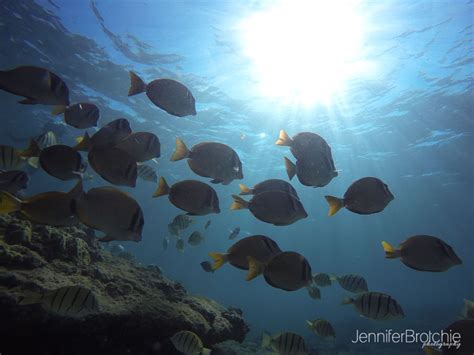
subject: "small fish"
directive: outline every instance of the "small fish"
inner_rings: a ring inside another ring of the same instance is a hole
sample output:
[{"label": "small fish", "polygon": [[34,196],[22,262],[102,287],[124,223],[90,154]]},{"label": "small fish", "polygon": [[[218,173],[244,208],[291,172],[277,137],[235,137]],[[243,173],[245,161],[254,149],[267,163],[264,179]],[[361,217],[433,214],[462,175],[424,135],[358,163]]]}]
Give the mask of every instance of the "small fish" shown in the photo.
[{"label": "small fish", "polygon": [[167,195],[171,203],[177,207],[185,211],[190,215],[206,215],[212,213],[220,213],[219,200],[216,191],[208,185],[202,182],[195,180],[183,180],[169,187],[165,179],[161,176],[157,189],[153,195],[153,197],[158,197]]},{"label": "small fish", "polygon": [[0,191],[5,191],[13,195],[14,195],[21,190],[26,189],[28,184],[29,178],[27,174],[23,171],[19,170],[12,170],[10,171],[0,171]]},{"label": "small fish", "polygon": [[18,170],[24,167],[26,163],[27,163],[34,167],[38,167],[37,158],[40,153],[40,148],[34,140],[31,140],[28,148],[24,150],[14,148],[10,146],[4,145],[0,145],[0,169],[8,171],[11,170]]},{"label": "small fish", "polygon": [[185,244],[183,239],[181,238],[179,238],[176,242],[176,249],[180,251],[181,252],[185,251],[184,250],[184,246]]},{"label": "small fish", "polygon": [[43,68],[32,66],[20,66],[14,69],[5,71],[0,71],[0,89],[16,95],[26,97],[18,103],[25,104],[63,105],[69,105],[69,91],[67,86],[61,78],[52,72]]},{"label": "small fish", "polygon": [[175,226],[170,223],[169,225],[168,223],[168,230],[171,235],[178,237],[179,235],[179,229]]},{"label": "small fish", "polygon": [[317,287],[313,285],[309,285],[311,286],[307,286],[307,290],[310,297],[314,299],[321,299],[321,293],[318,287]]},{"label": "small fish", "polygon": [[346,298],[342,301],[342,305],[353,304],[361,315],[376,320],[391,320],[400,319],[405,317],[403,310],[396,300],[390,296],[379,292],[366,292],[358,295],[354,298]]},{"label": "small fish", "polygon": [[81,154],[69,146],[63,145],[53,145],[42,150],[39,157],[39,162],[42,169],[50,175],[64,181],[76,179],[80,179],[82,174],[86,171],[87,166],[83,161]]},{"label": "small fish", "polygon": [[208,261],[204,261],[200,263],[202,269],[206,272],[212,272],[212,274],[215,270],[212,267],[212,263]]},{"label": "small fish", "polygon": [[309,354],[309,353],[304,340],[300,335],[293,333],[289,332],[285,332],[275,337],[271,337],[268,333],[263,333],[262,342],[262,348],[267,348],[271,347],[277,354],[282,355],[305,355]]},{"label": "small fish", "polygon": [[160,142],[158,138],[155,134],[147,132],[134,132],[118,142],[116,147],[125,151],[137,162],[143,162],[160,157],[161,152],[160,147]]},{"label": "small fish", "polygon": [[283,180],[277,179],[270,179],[256,184],[253,188],[249,188],[242,184],[239,185],[240,191],[239,195],[256,195],[263,192],[276,190],[285,192],[290,194],[298,198],[298,194],[291,184]]},{"label": "small fish", "polygon": [[125,250],[125,248],[120,244],[116,245],[114,245],[111,249],[111,253],[114,255],[119,255],[119,254],[124,252]]},{"label": "small fish", "polygon": [[374,177],[366,177],[358,180],[351,184],[347,191],[345,193],[343,199],[332,196],[325,196],[326,199],[330,207],[329,216],[332,216],[337,213],[340,209],[344,207],[350,211],[359,214],[371,214],[381,212],[394,198],[387,185],[379,179]]},{"label": "small fish", "polygon": [[169,239],[170,238],[166,237],[164,239],[163,237],[162,247],[163,245],[163,250],[167,250],[169,243]]},{"label": "small fish", "polygon": [[129,121],[123,118],[119,118],[108,123],[101,128],[91,137],[86,132],[84,136],[76,139],[77,143],[74,149],[81,151],[89,151],[93,148],[102,148],[113,147],[119,142],[131,134],[132,132]]},{"label": "small fish", "polygon": [[196,115],[195,99],[189,89],[181,83],[171,79],[158,79],[147,84],[137,75],[134,72],[130,71],[131,84],[129,89],[128,96],[136,95],[145,92],[149,99],[158,107],[170,114],[175,116],[182,117],[190,115]]},{"label": "small fish", "polygon": [[306,218],[308,215],[299,199],[294,196],[282,191],[273,190],[254,195],[250,201],[246,201],[239,196],[235,195],[232,195],[234,201],[230,208],[232,210],[249,209],[252,214],[258,219],[264,222],[279,226],[285,226],[296,222],[301,219]]},{"label": "small fish", "polygon": [[74,317],[81,317],[89,314],[98,312],[99,310],[97,299],[93,291],[83,286],[78,285],[76,286],[67,286],[45,292],[41,294],[31,293],[21,297],[19,300],[19,305],[41,304],[42,307],[47,311],[61,316]]},{"label": "small fish", "polygon": [[317,335],[323,338],[335,338],[336,336],[335,331],[331,323],[323,319],[316,319],[312,321],[306,321],[307,324],[310,330],[312,331]]},{"label": "small fish", "polygon": [[100,117],[100,113],[98,107],[91,103],[79,103],[69,106],[56,106],[51,113],[55,116],[60,114],[64,114],[64,121],[69,125],[76,128],[81,129],[96,127],[98,121]]},{"label": "small fish", "polygon": [[180,331],[172,336],[170,339],[176,349],[186,355],[208,355],[211,353],[210,349],[204,348],[202,341],[196,333],[189,331]]},{"label": "small fish", "polygon": [[270,286],[288,291],[294,291],[309,285],[312,279],[311,276],[311,267],[305,257],[299,253],[286,251],[279,253],[269,260],[266,264],[258,261],[257,259],[251,256],[247,256],[249,269],[246,279],[248,282],[262,273],[266,281]]},{"label": "small fish", "polygon": [[34,139],[38,145],[40,149],[43,149],[59,144],[59,140],[57,139],[56,134],[52,131],[48,131],[41,134]]},{"label": "small fish", "polygon": [[318,273],[313,275],[313,281],[317,286],[324,287],[329,286],[332,284],[331,279],[329,275],[325,273]]},{"label": "small fish", "polygon": [[204,228],[204,229],[208,229],[208,228],[211,224],[211,220],[208,220],[205,225]]},{"label": "small fish", "polygon": [[95,148],[95,147],[88,152],[88,160],[91,166],[97,174],[98,174],[105,180],[115,185],[124,186],[135,187],[138,174],[137,162],[126,152],[120,149],[114,147],[100,148]]},{"label": "small fish", "polygon": [[200,244],[204,239],[204,238],[200,232],[199,231],[195,231],[189,236],[188,241],[188,243],[191,245],[196,246]]},{"label": "small fish", "polygon": [[236,152],[230,147],[222,143],[210,142],[204,142],[193,146],[190,151],[181,139],[177,137],[176,142],[176,148],[171,158],[171,161],[178,161],[187,158],[189,166],[193,172],[200,176],[212,178],[211,183],[227,185],[231,183],[234,179],[243,179],[242,164]]},{"label": "small fish", "polygon": [[240,232],[240,227],[237,227],[233,229],[229,235],[228,239],[230,239],[231,240],[236,238]]},{"label": "small fish", "polygon": [[340,286],[346,290],[350,292],[357,293],[367,292],[368,288],[366,280],[361,276],[357,274],[352,273],[337,277],[332,276],[332,280],[336,281],[337,280]]},{"label": "small fish", "polygon": [[191,217],[185,214],[179,214],[173,218],[173,220],[170,224],[172,228],[175,228],[178,232],[187,228],[191,225],[194,221]]},{"label": "small fish", "polygon": [[383,240],[382,244],[385,252],[385,258],[400,258],[405,265],[417,271],[438,272],[445,271],[454,266],[462,264],[462,260],[457,256],[452,247],[440,239],[432,236],[424,235],[417,235],[409,238],[400,244],[400,248],[396,249]]},{"label": "small fish", "polygon": [[471,300],[464,299],[464,308],[462,312],[462,317],[465,319],[474,319],[474,301],[469,301]]},{"label": "small fish", "polygon": [[154,169],[150,166],[145,164],[138,164],[137,168],[137,172],[138,176],[139,177],[145,181],[147,181],[157,183],[158,178],[156,173]]}]

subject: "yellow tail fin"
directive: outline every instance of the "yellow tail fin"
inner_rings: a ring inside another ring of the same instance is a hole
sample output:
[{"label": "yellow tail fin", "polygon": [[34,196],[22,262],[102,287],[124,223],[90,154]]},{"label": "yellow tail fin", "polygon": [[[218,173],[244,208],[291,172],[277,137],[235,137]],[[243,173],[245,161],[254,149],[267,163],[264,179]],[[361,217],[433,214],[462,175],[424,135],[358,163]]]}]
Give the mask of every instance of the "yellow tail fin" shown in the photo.
[{"label": "yellow tail fin", "polygon": [[433,348],[429,346],[424,346],[423,349],[425,353],[425,354],[430,355],[441,355],[442,353],[437,351]]},{"label": "yellow tail fin", "polygon": [[341,305],[347,305],[353,303],[353,299],[349,297],[346,297],[342,300]]},{"label": "yellow tail fin", "polygon": [[396,258],[400,257],[400,255],[399,250],[396,249],[387,242],[383,241],[382,240],[382,245],[385,252],[385,257],[388,258]]},{"label": "yellow tail fin", "polygon": [[293,142],[293,141],[284,130],[280,130],[279,138],[278,139],[275,143],[276,145],[285,146],[291,146]]},{"label": "yellow tail fin", "polygon": [[54,116],[56,116],[65,113],[66,109],[67,111],[67,106],[62,105],[58,105],[58,106],[53,107],[51,114]]},{"label": "yellow tail fin", "polygon": [[40,155],[41,151],[41,150],[37,142],[33,139],[31,139],[28,147],[25,149],[21,151],[19,151],[19,155],[24,158],[37,157]]},{"label": "yellow tail fin", "polygon": [[86,132],[83,137],[77,137],[76,140],[77,144],[72,148],[76,150],[77,151],[89,151],[90,147],[90,137],[87,131]]},{"label": "yellow tail fin", "polygon": [[234,201],[230,207],[231,210],[237,210],[244,209],[248,209],[249,202],[246,201],[240,197],[236,195],[232,195]]},{"label": "yellow tail fin", "polygon": [[250,256],[247,257],[249,267],[248,272],[246,277],[246,281],[250,281],[261,274],[262,274],[263,270],[263,264],[257,261],[254,257]]},{"label": "yellow tail fin", "polygon": [[262,341],[261,346],[262,348],[266,348],[270,347],[272,339],[272,338],[268,333],[264,332],[263,331],[262,337]]},{"label": "yellow tail fin", "polygon": [[214,263],[212,267],[213,272],[214,271],[218,269],[224,264],[227,262],[227,256],[224,254],[214,252],[210,252],[208,255],[213,259]]},{"label": "yellow tail fin", "polygon": [[163,177],[160,177],[160,179],[156,190],[152,196],[153,197],[159,197],[164,195],[168,195],[170,191],[170,189],[166,181]]},{"label": "yellow tail fin", "polygon": [[342,199],[331,196],[325,196],[325,198],[327,201],[330,207],[329,212],[329,216],[332,216],[336,214],[340,209],[344,207],[344,200]]},{"label": "yellow tail fin", "polygon": [[284,157],[285,162],[285,166],[287,174],[289,178],[289,180],[292,180],[296,173],[296,165],[289,160],[288,158]]},{"label": "yellow tail fin", "polygon": [[183,141],[179,138],[176,138],[176,147],[174,152],[170,159],[172,161],[176,161],[184,159],[189,156],[189,151],[187,147]]},{"label": "yellow tail fin", "polygon": [[0,191],[0,214],[4,214],[19,211],[21,208],[22,201],[17,198],[9,193],[4,191]]},{"label": "yellow tail fin", "polygon": [[146,91],[147,85],[139,76],[132,71],[129,72],[131,82],[128,94],[128,96],[132,96]]},{"label": "yellow tail fin", "polygon": [[251,195],[253,193],[251,189],[242,184],[239,184],[240,191],[242,191],[238,194],[241,195]]}]

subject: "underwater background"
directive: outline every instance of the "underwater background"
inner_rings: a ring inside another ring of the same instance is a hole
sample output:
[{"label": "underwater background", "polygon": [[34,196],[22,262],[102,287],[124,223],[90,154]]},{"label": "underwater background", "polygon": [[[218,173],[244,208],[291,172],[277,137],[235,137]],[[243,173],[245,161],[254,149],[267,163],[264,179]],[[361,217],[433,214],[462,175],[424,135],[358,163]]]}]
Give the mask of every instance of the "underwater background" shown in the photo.
[{"label": "underwater background", "polygon": [[[269,93],[261,90],[263,80],[242,36],[241,21],[256,14],[264,13],[280,2],[266,1],[133,1],[117,0],[82,1],[62,0],[32,1],[0,0],[0,66],[3,70],[22,65],[34,65],[50,69],[66,80],[74,102],[89,101],[100,107],[99,127],[119,117],[128,118],[134,131],[153,131],[161,141],[162,153],[155,168],[159,176],[164,176],[170,184],[188,178],[207,181],[191,172],[184,162],[169,162],[178,136],[190,147],[202,141],[218,141],[233,147],[243,164],[244,180],[234,180],[229,186],[213,185],[220,198],[221,214],[193,218],[197,221],[185,233],[200,229],[206,239],[198,246],[186,245],[183,253],[175,249],[173,236],[166,251],[162,249],[163,238],[169,235],[167,225],[180,211],[164,199],[151,199],[157,185],[140,180],[135,188],[125,188],[141,205],[146,219],[141,243],[119,242],[143,265],[158,264],[166,276],[182,284],[190,293],[205,295],[225,305],[240,308],[250,329],[246,340],[259,342],[262,332],[290,331],[303,335],[308,346],[333,353],[354,351],[366,354],[422,353],[420,344],[350,344],[356,332],[394,330],[439,331],[460,317],[464,299],[474,298],[473,188],[474,114],[473,91],[473,1],[361,1],[354,5],[367,24],[360,52],[351,61],[357,69],[345,78],[343,89],[325,93],[325,84],[308,74],[312,81],[303,84],[322,94],[309,103],[300,103],[291,94],[293,82],[284,79],[305,77],[296,59],[302,55],[275,39],[280,52],[296,67],[280,67],[270,85],[282,86]],[[347,292],[337,285],[321,289],[321,300],[312,300],[304,289],[292,293],[269,287],[262,278],[247,283],[244,271],[225,265],[214,273],[204,273],[199,264],[212,252],[224,252],[235,242],[228,239],[230,231],[239,225],[242,235],[263,234],[277,241],[282,250],[302,252],[315,272],[334,274],[358,273],[366,278],[370,290],[391,294],[403,307],[406,317],[397,321],[379,322],[360,317],[351,307],[339,305]],[[291,152],[274,144],[282,128],[291,136],[304,131],[319,133],[330,145],[338,176],[324,188],[310,188],[291,180],[310,216],[290,226],[279,227],[257,221],[248,211],[231,211],[232,195],[239,193],[239,182],[250,186],[269,178],[287,179],[283,158]],[[85,131],[63,125],[61,118],[51,116],[51,107],[18,105],[16,96],[0,91],[1,117],[0,142],[18,147],[26,146],[30,138],[51,129],[64,144],[72,145]],[[455,249],[463,264],[442,273],[422,273],[406,267],[398,260],[386,260],[381,244],[382,239],[395,245],[416,233],[438,236]],[[128,98],[129,69],[139,73],[147,82],[157,78],[173,78],[187,85],[196,99],[197,115],[184,118],[171,116],[152,105],[144,95]],[[341,196],[353,181],[363,176],[376,176],[388,184],[395,198],[382,213],[366,216],[343,211],[330,218],[324,195]],[[72,187],[71,182],[58,181],[39,169],[30,178],[27,195],[53,190],[66,191]],[[335,341],[318,340],[306,326],[306,319],[327,318],[337,332]],[[85,183],[86,189],[109,184],[97,176]],[[351,33],[350,24],[338,23],[338,29]],[[305,45],[319,47],[308,35]],[[268,64],[286,62],[267,56]],[[203,228],[208,219],[212,222],[208,229]],[[284,97],[286,84],[291,96]],[[339,2],[343,14],[345,3]]]}]

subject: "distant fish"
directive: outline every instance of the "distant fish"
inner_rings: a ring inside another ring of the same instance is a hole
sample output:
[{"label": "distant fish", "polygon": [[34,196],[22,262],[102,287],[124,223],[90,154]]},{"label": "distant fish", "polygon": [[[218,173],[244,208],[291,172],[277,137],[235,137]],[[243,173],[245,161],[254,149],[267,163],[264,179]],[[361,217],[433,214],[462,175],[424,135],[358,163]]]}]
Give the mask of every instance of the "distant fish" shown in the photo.
[{"label": "distant fish", "polygon": [[229,235],[228,239],[230,239],[231,240],[236,238],[240,232],[240,227],[237,227],[233,229]]},{"label": "distant fish", "polygon": [[175,226],[170,223],[169,225],[168,223],[168,232],[172,235],[178,237],[179,235],[179,229]]},{"label": "distant fish", "polygon": [[22,190],[27,188],[29,178],[27,174],[23,171],[19,170],[12,170],[10,171],[0,171],[0,191],[5,191],[13,195]]},{"label": "distant fish", "polygon": [[76,128],[81,129],[96,127],[100,114],[99,110],[97,106],[91,103],[86,103],[79,103],[69,106],[57,106],[53,109],[52,114],[55,115],[64,114],[64,121],[69,125]]},{"label": "distant fish", "polygon": [[102,127],[94,134],[90,137],[87,132],[83,136],[76,139],[77,143],[74,149],[82,151],[89,151],[93,148],[102,148],[113,147],[119,142],[123,139],[131,134],[132,132],[129,121],[123,118],[119,118],[108,123]]},{"label": "distant fish", "polygon": [[183,239],[181,238],[179,238],[176,242],[176,249],[181,252],[185,251],[184,250],[184,248],[185,244]]},{"label": "distant fish", "polygon": [[336,277],[332,277],[333,279],[338,281],[339,285],[346,290],[350,292],[356,293],[367,292],[368,288],[366,280],[361,276],[357,274],[351,273],[352,274],[347,274],[342,276]]},{"label": "distant fish", "polygon": [[211,224],[211,220],[208,220],[205,225],[204,228],[204,229],[208,229],[208,228]]},{"label": "distant fish", "polygon": [[31,140],[28,148],[24,150],[17,149],[13,147],[5,145],[0,145],[0,169],[8,171],[11,170],[18,170],[25,166],[26,162],[34,167],[38,166],[37,158],[40,153],[40,148],[34,140]]},{"label": "distant fish", "polygon": [[391,320],[400,319],[405,317],[403,310],[396,300],[390,296],[379,292],[366,292],[358,295],[354,298],[346,298],[342,301],[342,305],[353,304],[360,314],[365,317],[377,320]]},{"label": "distant fish", "polygon": [[206,272],[212,272],[212,273],[216,270],[213,270],[212,265],[209,261],[204,261],[200,263],[202,269]]},{"label": "distant fish", "polygon": [[156,159],[160,157],[161,151],[161,147],[160,142],[158,138],[155,134],[147,132],[134,132],[121,140],[117,143],[116,147],[125,151],[137,162],[144,162],[152,159]]},{"label": "distant fish", "polygon": [[309,353],[304,340],[300,335],[290,332],[286,332],[272,338],[268,333],[263,333],[262,344],[262,348],[266,348],[270,347],[279,355],[305,355],[309,354]]},{"label": "distant fish", "polygon": [[189,89],[181,83],[171,79],[158,79],[147,84],[137,75],[131,71],[130,72],[131,85],[127,96],[133,96],[145,92],[149,99],[158,107],[172,115],[180,117],[191,115],[196,115],[195,99]]},{"label": "distant fish", "polygon": [[88,154],[88,160],[91,166],[97,174],[98,174],[105,180],[115,185],[124,186],[135,187],[138,174],[138,169],[135,160],[126,152],[120,149],[113,147],[99,148],[93,147]]},{"label": "distant fish", "polygon": [[241,191],[239,195],[256,195],[263,192],[275,190],[282,191],[290,194],[298,198],[298,194],[291,184],[283,180],[277,179],[269,179],[256,184],[253,188],[249,188],[242,184],[239,185],[240,191]]},{"label": "distant fish", "polygon": [[20,66],[14,69],[6,71],[0,71],[0,89],[25,98],[18,102],[22,104],[66,105],[69,105],[69,91],[67,86],[61,78],[47,69],[31,66]]},{"label": "distant fish", "polygon": [[189,236],[188,241],[188,243],[191,245],[196,246],[200,244],[205,239],[199,231],[195,231]]},{"label": "distant fish", "polygon": [[180,214],[175,216],[170,224],[170,226],[178,231],[178,232],[187,228],[194,222],[193,218],[185,214]]},{"label": "distant fish", "polygon": [[309,285],[311,286],[307,286],[307,290],[310,297],[314,299],[321,299],[321,293],[318,287],[317,287],[313,285]]},{"label": "distant fish", "polygon": [[39,162],[42,169],[50,175],[64,181],[76,179],[80,179],[82,174],[86,171],[87,166],[83,161],[81,154],[69,146],[63,145],[53,145],[42,150],[39,157]]},{"label": "distant fish", "polygon": [[474,319],[474,301],[464,299],[464,308],[462,312],[462,315],[463,319]]},{"label": "distant fish", "polygon": [[167,250],[167,249],[169,245],[169,239],[168,237],[164,237],[163,240],[162,244],[163,250]]},{"label": "distant fish", "polygon": [[432,236],[424,235],[417,235],[409,238],[400,244],[400,248],[396,249],[383,240],[382,244],[385,252],[385,258],[400,258],[405,265],[415,270],[433,272],[440,272],[445,271],[454,266],[462,264],[462,260],[457,256],[452,247],[440,239]]},{"label": "distant fish", "polygon": [[119,255],[119,254],[124,252],[125,250],[125,248],[120,244],[116,245],[114,245],[111,249],[111,253],[114,255]]},{"label": "distant fish", "polygon": [[394,198],[387,185],[379,179],[374,177],[366,177],[358,180],[351,184],[345,193],[343,199],[330,196],[325,196],[326,199],[330,207],[329,213],[330,217],[337,213],[340,209],[345,207],[350,211],[359,214],[371,214],[381,212]]},{"label": "distant fish", "polygon": [[193,332],[189,331],[180,331],[172,336],[170,339],[176,349],[182,353],[186,355],[208,355],[212,352],[203,346],[202,340],[200,339],[198,335]]},{"label": "distant fish", "polygon": [[317,285],[321,287],[324,287],[329,286],[332,284],[331,279],[329,275],[325,273],[318,273],[313,275],[313,282]]},{"label": "distant fish", "polygon": [[327,321],[323,319],[316,319],[312,321],[306,321],[307,324],[310,330],[314,332],[317,335],[323,338],[334,338],[336,337],[334,328],[333,327],[330,322]]},{"label": "distant fish", "polygon": [[138,175],[142,180],[156,183],[158,178],[156,173],[154,169],[150,166],[145,164],[138,164],[137,169],[137,173]]},{"label": "distant fish", "polygon": [[46,311],[66,317],[80,317],[100,311],[97,299],[93,291],[83,286],[78,285],[76,286],[67,286],[45,292],[41,294],[33,293],[20,297],[18,304],[21,305],[40,304]]},{"label": "distant fish", "polygon": [[59,144],[59,140],[57,139],[56,134],[52,131],[46,131],[38,136],[34,139],[38,145],[40,149],[44,149],[51,146]]}]

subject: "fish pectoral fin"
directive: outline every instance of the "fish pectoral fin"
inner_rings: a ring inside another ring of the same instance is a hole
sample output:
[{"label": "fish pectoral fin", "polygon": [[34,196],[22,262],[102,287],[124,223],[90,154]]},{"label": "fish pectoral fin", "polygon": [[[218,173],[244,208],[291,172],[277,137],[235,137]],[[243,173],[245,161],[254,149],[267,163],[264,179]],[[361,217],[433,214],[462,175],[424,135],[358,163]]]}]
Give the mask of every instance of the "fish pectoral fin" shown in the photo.
[{"label": "fish pectoral fin", "polygon": [[263,273],[263,264],[257,261],[254,257],[250,256],[247,256],[248,264],[249,267],[248,272],[246,277],[246,281],[250,281],[256,277]]},{"label": "fish pectoral fin", "polygon": [[37,104],[37,101],[35,99],[31,98],[24,98],[26,99],[19,100],[18,103],[22,104],[27,105]]}]

